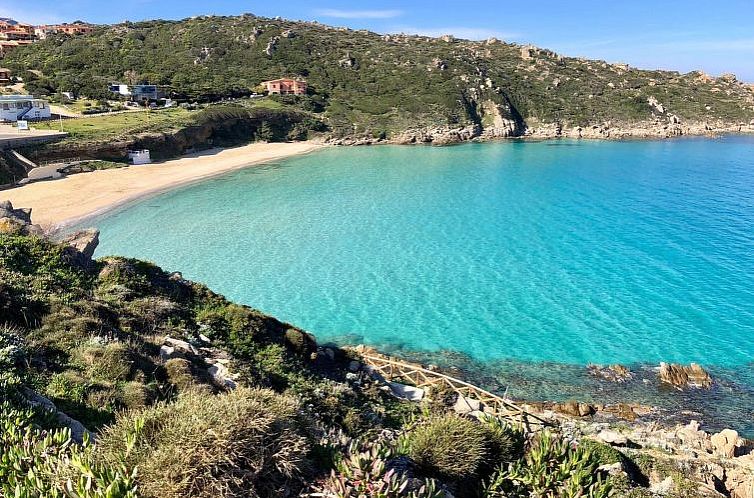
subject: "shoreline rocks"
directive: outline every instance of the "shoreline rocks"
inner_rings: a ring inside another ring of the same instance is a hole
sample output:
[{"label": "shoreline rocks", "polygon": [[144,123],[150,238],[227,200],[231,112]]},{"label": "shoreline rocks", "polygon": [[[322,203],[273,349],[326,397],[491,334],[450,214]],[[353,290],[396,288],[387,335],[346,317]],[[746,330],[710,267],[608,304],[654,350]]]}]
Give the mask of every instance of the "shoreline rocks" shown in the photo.
[{"label": "shoreline rocks", "polygon": [[659,375],[660,381],[681,390],[691,388],[708,389],[712,386],[713,381],[709,373],[696,363],[692,363],[688,366],[676,364],[670,364],[661,362],[658,375]]},{"label": "shoreline rocks", "polygon": [[486,127],[476,124],[471,124],[464,126],[438,126],[404,130],[386,139],[382,137],[362,136],[331,137],[326,140],[328,144],[350,146],[386,144],[406,145],[413,144],[444,145],[463,143],[471,141],[489,141],[509,138],[542,140],[567,138],[572,139],[616,140],[627,139],[665,139],[686,136],[712,136],[729,133],[740,134],[754,134],[754,123],[706,122],[683,123],[678,116],[672,115],[654,121],[616,125],[611,122],[596,123],[591,125],[566,128],[557,123],[533,123],[529,125],[493,114],[494,123]]}]

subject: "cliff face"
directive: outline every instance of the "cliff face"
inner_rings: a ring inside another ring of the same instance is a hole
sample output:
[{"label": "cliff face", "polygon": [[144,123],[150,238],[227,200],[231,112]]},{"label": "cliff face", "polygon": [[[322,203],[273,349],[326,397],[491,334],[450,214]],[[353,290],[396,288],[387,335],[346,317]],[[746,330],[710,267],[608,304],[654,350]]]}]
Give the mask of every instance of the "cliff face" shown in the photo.
[{"label": "cliff face", "polygon": [[214,147],[223,147],[239,145],[258,140],[274,141],[306,139],[309,131],[323,131],[324,124],[306,114],[293,111],[260,110],[226,113],[219,111],[200,116],[195,124],[160,133],[144,133],[130,137],[112,140],[74,141],[64,145],[54,144],[37,146],[24,150],[25,155],[34,161],[62,161],[73,158],[86,159],[123,160],[127,159],[127,151],[137,149],[150,149],[152,159],[160,160],[174,157],[197,150],[202,150]]},{"label": "cliff face", "polygon": [[205,101],[249,95],[261,81],[287,75],[306,78],[311,95],[301,99],[301,105],[320,104],[335,138],[350,137],[412,141],[411,137],[398,138],[404,132],[469,129],[482,136],[517,136],[527,130],[590,128],[594,126],[621,129],[645,128],[657,119],[664,126],[680,123],[689,127],[749,125],[754,117],[754,91],[729,74],[716,78],[703,73],[641,70],[624,65],[564,56],[548,50],[490,39],[484,42],[402,35],[387,35],[329,27],[318,23],[298,22],[246,15],[237,17],[201,17],[180,21],[157,21],[121,24],[102,28],[90,36],[52,39],[13,51],[3,62],[18,72],[37,69],[43,76],[29,76],[27,85],[32,91],[47,92],[64,89],[92,97],[107,96],[101,81],[122,80],[127,75],[137,80],[157,82],[175,98]]}]

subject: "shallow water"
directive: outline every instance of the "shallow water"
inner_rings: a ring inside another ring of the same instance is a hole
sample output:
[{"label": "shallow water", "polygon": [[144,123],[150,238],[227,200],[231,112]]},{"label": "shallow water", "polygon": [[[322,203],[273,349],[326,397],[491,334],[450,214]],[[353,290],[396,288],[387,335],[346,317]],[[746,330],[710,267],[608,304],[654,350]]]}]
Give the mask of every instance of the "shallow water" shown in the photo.
[{"label": "shallow water", "polygon": [[362,342],[397,351],[458,352],[485,366],[550,362],[566,366],[593,363],[655,364],[660,361],[695,362],[724,369],[740,370],[752,362],[754,330],[754,138],[730,136],[716,139],[608,142],[503,142],[442,147],[392,146],[330,149],[275,164],[251,168],[149,199],[105,216],[94,222],[103,231],[97,255],[118,254],[143,258],[197,280],[230,297],[312,331],[321,340]]}]

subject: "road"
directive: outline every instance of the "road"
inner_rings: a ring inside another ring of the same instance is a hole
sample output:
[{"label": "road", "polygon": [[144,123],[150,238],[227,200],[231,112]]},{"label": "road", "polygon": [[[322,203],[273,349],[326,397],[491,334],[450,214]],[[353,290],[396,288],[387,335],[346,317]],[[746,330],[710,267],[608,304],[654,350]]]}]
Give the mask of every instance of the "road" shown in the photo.
[{"label": "road", "polygon": [[10,125],[4,124],[0,124],[0,149],[12,148],[34,143],[40,143],[57,139],[68,135],[57,131],[43,130],[30,130],[20,131]]}]

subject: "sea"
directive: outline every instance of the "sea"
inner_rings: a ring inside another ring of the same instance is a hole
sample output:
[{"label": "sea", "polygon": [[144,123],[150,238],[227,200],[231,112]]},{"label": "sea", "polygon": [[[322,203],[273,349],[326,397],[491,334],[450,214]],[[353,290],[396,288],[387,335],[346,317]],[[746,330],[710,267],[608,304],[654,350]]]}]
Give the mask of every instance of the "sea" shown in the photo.
[{"label": "sea", "polygon": [[[440,147],[411,146],[335,147],[274,163],[244,169],[133,203],[87,222],[102,230],[97,256],[120,255],[149,260],[243,303],[312,332],[321,343],[370,345],[389,353],[457,369],[467,378],[512,397],[524,399],[646,403],[702,420],[708,427],[729,426],[754,435],[754,136],[629,141],[517,140]],[[698,363],[711,371],[717,382],[711,391],[679,392],[655,381],[659,362]],[[634,380],[617,385],[591,377],[587,364],[630,366],[636,373]]]}]

